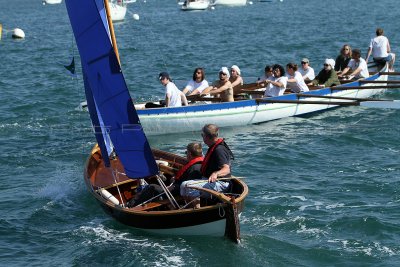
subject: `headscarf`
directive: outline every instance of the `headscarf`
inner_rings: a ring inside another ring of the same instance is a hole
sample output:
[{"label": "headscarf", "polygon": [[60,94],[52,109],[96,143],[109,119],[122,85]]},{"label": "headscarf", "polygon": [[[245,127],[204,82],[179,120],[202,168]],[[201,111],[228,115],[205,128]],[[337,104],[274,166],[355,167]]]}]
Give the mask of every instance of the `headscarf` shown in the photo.
[{"label": "headscarf", "polygon": [[327,60],[326,58],[324,63],[330,65],[332,68],[333,70],[335,66],[335,60],[333,59],[328,58]]},{"label": "headscarf", "polygon": [[222,67],[219,72],[222,72],[226,74],[228,78],[230,78],[230,74],[228,68],[226,67]]},{"label": "headscarf", "polygon": [[231,69],[233,69],[239,74],[237,75],[241,75],[241,73],[240,68],[236,65],[232,65]]}]

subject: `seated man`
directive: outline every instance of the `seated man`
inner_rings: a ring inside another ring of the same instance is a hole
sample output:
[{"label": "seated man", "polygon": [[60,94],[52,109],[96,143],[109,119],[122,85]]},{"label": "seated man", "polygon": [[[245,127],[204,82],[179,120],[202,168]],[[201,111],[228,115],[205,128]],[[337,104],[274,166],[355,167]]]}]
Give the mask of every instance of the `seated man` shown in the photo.
[{"label": "seated man", "polygon": [[377,28],[376,31],[376,37],[372,39],[371,40],[366,59],[367,63],[372,52],[372,54],[374,62],[378,63],[379,65],[382,61],[385,62],[389,62],[389,71],[394,71],[393,66],[394,66],[395,58],[395,54],[391,53],[391,49],[390,44],[388,39],[384,34],[384,30],[381,28]]},{"label": "seated man", "polygon": [[218,97],[221,97],[221,101],[224,102],[232,102],[234,101],[233,92],[233,88],[231,82],[229,81],[230,75],[227,67],[222,67],[220,71],[219,72],[219,80],[215,81],[212,85],[212,86],[207,87],[201,94],[202,95],[211,94],[209,95],[214,95]]},{"label": "seated man", "polygon": [[202,177],[201,169],[201,165],[203,161],[202,147],[200,143],[189,143],[186,148],[186,155],[188,163],[183,166],[177,173],[172,184],[167,188],[171,191],[173,195],[179,195],[180,189],[180,185],[185,181],[190,180],[201,179]]},{"label": "seated man", "polygon": [[180,191],[181,195],[187,200],[190,201],[195,200],[194,206],[197,208],[200,207],[200,196],[208,198],[211,195],[189,187],[196,187],[210,189],[219,192],[225,192],[229,186],[229,182],[220,180],[218,180],[219,177],[223,178],[230,177],[230,170],[231,162],[234,158],[232,152],[222,138],[218,138],[219,130],[218,126],[212,124],[208,124],[203,127],[202,132],[203,141],[209,148],[201,167],[202,179],[204,181],[194,180],[185,181],[181,184]]},{"label": "seated man", "polygon": [[201,94],[202,91],[208,87],[209,87],[208,81],[206,80],[205,79],[205,73],[203,68],[196,68],[194,71],[191,81],[190,79],[182,92],[186,95],[194,95]]},{"label": "seated man", "polygon": [[[189,143],[186,148],[186,155],[188,162],[177,172],[176,176],[172,179],[173,183],[168,187],[169,191],[174,195],[179,195],[181,183],[187,180],[194,179],[202,179],[201,166],[203,160],[202,151],[202,147],[200,143]],[[163,190],[161,186],[157,184],[149,184],[141,187],[141,191],[137,192],[135,198],[128,201],[127,206],[132,207],[136,206],[156,196],[162,194]]]},{"label": "seated man", "polygon": [[341,74],[338,75],[338,77],[343,77],[351,68],[352,72],[348,77],[349,81],[350,80],[354,78],[357,79],[365,78],[369,77],[369,73],[368,68],[366,61],[362,58],[361,57],[361,51],[358,49],[354,49],[352,52],[352,58],[349,63],[347,67],[343,70]]},{"label": "seated man", "polygon": [[187,106],[188,104],[185,94],[179,90],[176,86],[171,80],[169,74],[165,72],[163,72],[159,74],[159,79],[162,85],[165,86],[165,103],[166,107],[181,107],[183,103],[183,105]]}]

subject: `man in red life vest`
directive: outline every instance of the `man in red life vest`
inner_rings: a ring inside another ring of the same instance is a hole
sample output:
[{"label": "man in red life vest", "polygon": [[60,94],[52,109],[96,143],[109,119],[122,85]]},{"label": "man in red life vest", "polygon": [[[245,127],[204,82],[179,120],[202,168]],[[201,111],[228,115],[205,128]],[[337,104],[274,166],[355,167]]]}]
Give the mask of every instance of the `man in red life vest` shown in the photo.
[{"label": "man in red life vest", "polygon": [[223,178],[230,177],[231,171],[231,162],[234,158],[232,152],[222,138],[218,138],[219,130],[218,125],[208,124],[202,128],[202,136],[204,142],[209,148],[202,163],[201,170],[204,182],[195,181],[191,180],[183,182],[180,189],[181,195],[189,200],[193,199],[197,199],[195,206],[199,208],[199,199],[200,195],[209,199],[210,195],[206,193],[200,193],[200,191],[195,189],[187,188],[187,186],[194,187],[201,187],[219,192],[223,192],[227,190],[229,185],[229,181],[218,180],[218,178]]},{"label": "man in red life vest", "polygon": [[201,166],[203,160],[202,145],[199,143],[189,143],[186,148],[186,155],[188,163],[183,166],[177,173],[174,179],[174,182],[169,188],[173,195],[179,195],[180,186],[184,181],[198,179],[202,179]]},{"label": "man in red life vest", "polygon": [[[188,162],[179,170],[174,178],[174,182],[168,187],[169,191],[174,195],[179,195],[181,183],[188,180],[198,179],[202,179],[201,166],[203,159],[202,147],[200,143],[189,143],[186,148],[186,155]],[[128,207],[133,207],[138,205],[146,201],[163,192],[162,186],[155,184],[149,184],[143,188],[141,192],[137,194],[135,198],[129,201],[127,204]]]}]

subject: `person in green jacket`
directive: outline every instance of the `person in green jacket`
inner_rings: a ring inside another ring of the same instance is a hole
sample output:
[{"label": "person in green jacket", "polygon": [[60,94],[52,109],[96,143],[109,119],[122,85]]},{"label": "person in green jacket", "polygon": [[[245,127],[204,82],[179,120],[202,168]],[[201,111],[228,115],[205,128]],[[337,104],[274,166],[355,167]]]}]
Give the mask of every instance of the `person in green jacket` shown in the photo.
[{"label": "person in green jacket", "polygon": [[329,87],[337,85],[340,85],[340,82],[337,73],[334,69],[335,65],[335,60],[333,59],[325,59],[324,66],[323,68],[318,74],[308,85],[320,86]]}]

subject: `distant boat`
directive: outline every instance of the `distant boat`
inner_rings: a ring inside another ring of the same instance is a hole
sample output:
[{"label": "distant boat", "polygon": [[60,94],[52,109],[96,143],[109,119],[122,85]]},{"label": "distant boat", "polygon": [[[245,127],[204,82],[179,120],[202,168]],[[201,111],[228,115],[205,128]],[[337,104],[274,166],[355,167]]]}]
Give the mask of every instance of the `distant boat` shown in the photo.
[{"label": "distant boat", "polygon": [[247,0],[215,0],[213,4],[214,5],[219,5],[236,6],[245,6],[247,4]]},{"label": "distant boat", "polygon": [[[182,198],[173,196],[166,187],[163,178],[170,180],[188,162],[186,158],[163,151],[151,149],[132,101],[121,69],[112,22],[106,15],[108,2],[101,0],[66,0],[66,6],[80,56],[86,97],[96,139],[98,144],[93,148],[87,161],[84,173],[84,181],[92,196],[110,216],[127,225],[150,232],[172,235],[201,235],[226,236],[235,242],[239,242],[240,231],[239,224],[239,216],[244,207],[244,201],[248,193],[248,186],[238,178],[232,178],[229,192],[223,193],[203,188],[197,189],[206,192],[213,196],[212,203],[209,198],[197,209],[188,206]],[[141,204],[129,204],[141,190],[142,181],[161,185],[163,192]]]},{"label": "distant boat", "polygon": [[127,12],[127,4],[123,1],[119,1],[121,0],[115,1],[114,0],[109,2],[110,10],[110,14],[113,22],[123,21]]},{"label": "distant boat", "polygon": [[208,8],[210,4],[209,0],[187,0],[182,4],[181,9],[184,11],[191,11],[200,10],[204,10]]},{"label": "distant boat", "polygon": [[112,19],[113,22],[123,21],[126,15],[127,11],[127,4],[136,2],[136,0],[125,0],[127,1],[121,0],[110,0],[109,3],[110,11],[110,15]]},{"label": "distant boat", "polygon": [[63,1],[61,0],[43,0],[43,2],[42,0],[43,4],[59,4]]}]

